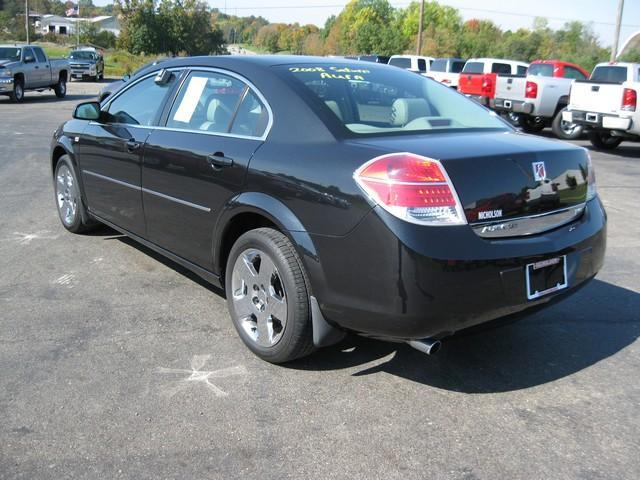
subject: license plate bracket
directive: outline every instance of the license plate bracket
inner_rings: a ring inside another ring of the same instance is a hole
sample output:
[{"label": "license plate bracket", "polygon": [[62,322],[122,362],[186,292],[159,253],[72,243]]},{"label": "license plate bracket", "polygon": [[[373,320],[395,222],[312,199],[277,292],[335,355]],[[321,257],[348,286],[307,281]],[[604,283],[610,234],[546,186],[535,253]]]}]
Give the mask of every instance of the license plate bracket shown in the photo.
[{"label": "license plate bracket", "polygon": [[533,300],[563,289],[568,286],[567,275],[566,255],[558,257],[555,257],[526,265],[525,271],[527,294],[528,300]]}]

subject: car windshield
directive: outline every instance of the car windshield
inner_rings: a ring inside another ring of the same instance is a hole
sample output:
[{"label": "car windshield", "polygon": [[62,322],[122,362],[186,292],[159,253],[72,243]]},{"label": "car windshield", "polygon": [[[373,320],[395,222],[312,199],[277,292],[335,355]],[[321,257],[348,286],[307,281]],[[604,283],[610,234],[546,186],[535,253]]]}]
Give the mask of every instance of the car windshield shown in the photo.
[{"label": "car windshield", "polygon": [[12,47],[0,47],[0,60],[8,60],[19,61],[21,54],[21,49]]},{"label": "car windshield", "polygon": [[554,68],[552,64],[531,64],[528,70],[528,75],[547,77],[553,77]]},{"label": "car windshield", "polygon": [[294,85],[303,86],[299,90],[307,102],[328,114],[328,118],[338,122],[354,133],[366,135],[378,135],[382,133],[399,133],[479,129],[508,130],[507,126],[493,113],[447,87],[425,77],[404,70],[382,66],[363,67],[357,64],[285,65],[276,67],[282,74],[294,80]]},{"label": "car windshield", "polygon": [[71,53],[69,57],[70,59],[81,60],[93,60],[94,56],[93,52],[85,51],[76,51]]},{"label": "car windshield", "polygon": [[597,66],[594,70],[591,76],[591,80],[599,82],[609,82],[621,84],[627,80],[627,68],[622,66]]},{"label": "car windshield", "polygon": [[465,66],[464,66],[462,71],[463,73],[480,74],[484,72],[484,63],[482,62],[466,62]]}]

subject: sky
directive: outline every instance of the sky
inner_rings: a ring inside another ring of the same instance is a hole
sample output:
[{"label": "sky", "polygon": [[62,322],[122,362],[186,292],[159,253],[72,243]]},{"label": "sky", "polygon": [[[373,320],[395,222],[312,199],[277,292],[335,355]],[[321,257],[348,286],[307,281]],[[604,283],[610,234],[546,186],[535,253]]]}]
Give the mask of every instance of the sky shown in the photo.
[{"label": "sky", "polygon": [[[440,0],[439,3],[458,8],[464,19],[477,18],[492,20],[504,29],[530,28],[536,15],[548,18],[550,27],[556,29],[562,27],[567,20],[579,20],[591,24],[604,46],[610,46],[613,42],[618,0],[448,0]],[[262,16],[273,22],[278,22],[323,25],[328,16],[340,12],[348,0],[207,0],[210,5],[228,13],[243,16],[253,15]],[[640,31],[640,0],[626,0],[623,16],[623,25],[620,38],[621,45],[633,32]],[[396,7],[402,7],[409,4],[411,0],[390,0],[391,4]]]}]

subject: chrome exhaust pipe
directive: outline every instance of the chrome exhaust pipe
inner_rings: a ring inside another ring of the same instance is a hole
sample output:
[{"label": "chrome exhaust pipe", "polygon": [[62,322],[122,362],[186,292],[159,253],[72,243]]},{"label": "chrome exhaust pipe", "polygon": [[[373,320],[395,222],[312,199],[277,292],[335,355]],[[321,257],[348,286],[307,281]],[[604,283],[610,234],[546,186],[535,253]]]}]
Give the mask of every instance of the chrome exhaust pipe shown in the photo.
[{"label": "chrome exhaust pipe", "polygon": [[441,347],[441,343],[440,340],[427,338],[429,339],[417,340],[411,340],[407,342],[410,346],[419,351],[428,355],[433,355],[439,351]]}]

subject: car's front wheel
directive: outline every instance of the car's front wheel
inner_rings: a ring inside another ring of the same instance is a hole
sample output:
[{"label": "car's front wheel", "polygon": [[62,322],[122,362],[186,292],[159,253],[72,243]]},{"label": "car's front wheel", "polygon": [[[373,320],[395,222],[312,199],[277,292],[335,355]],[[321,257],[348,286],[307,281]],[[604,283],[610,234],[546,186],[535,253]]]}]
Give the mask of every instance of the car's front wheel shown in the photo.
[{"label": "car's front wheel", "polygon": [[279,231],[269,228],[258,228],[241,235],[231,249],[227,262],[225,284],[228,307],[235,327],[244,343],[259,357],[271,363],[281,363],[293,360],[310,354],[314,349],[312,338],[312,325],[310,315],[308,281],[301,261],[289,239]]},{"label": "car's front wheel", "polygon": [[607,150],[611,150],[617,148],[623,140],[621,137],[617,137],[613,136],[608,132],[604,132],[594,131],[589,134],[589,138],[592,144],[596,149]]},{"label": "car's front wheel", "polygon": [[14,81],[14,85],[12,93],[10,95],[11,100],[17,103],[23,102],[24,98],[24,87],[23,82],[21,79],[17,79]]},{"label": "car's front wheel", "polygon": [[66,80],[62,75],[59,79],[58,83],[54,86],[54,90],[56,97],[60,98],[64,98],[66,95]]},{"label": "car's front wheel", "polygon": [[85,221],[84,218],[89,218],[81,198],[80,191],[75,170],[68,156],[63,155],[56,164],[54,181],[56,205],[60,219],[64,227],[71,232],[76,233],[81,233],[89,230],[95,227],[98,223],[94,221]]}]

